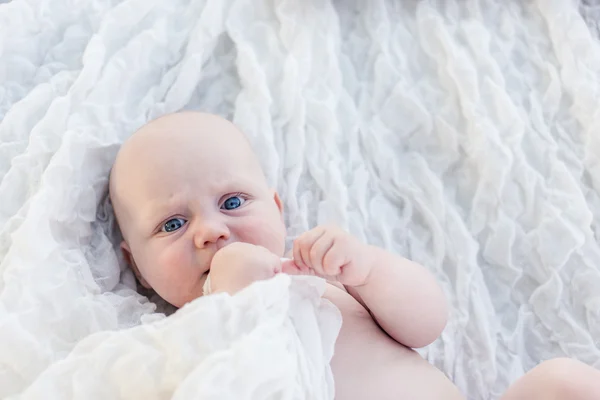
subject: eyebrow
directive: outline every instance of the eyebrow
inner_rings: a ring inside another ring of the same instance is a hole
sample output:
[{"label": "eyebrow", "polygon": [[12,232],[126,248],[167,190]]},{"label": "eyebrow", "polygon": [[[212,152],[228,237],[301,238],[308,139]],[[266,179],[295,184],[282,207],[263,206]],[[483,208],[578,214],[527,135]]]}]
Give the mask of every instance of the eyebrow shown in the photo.
[{"label": "eyebrow", "polygon": [[[186,190],[181,190],[172,194],[165,200],[149,200],[139,206],[141,218],[142,219],[139,223],[145,234],[149,234],[148,231],[155,229],[157,225],[151,226],[149,224],[157,224],[171,215],[173,209],[182,208],[187,205],[190,196]],[[249,178],[245,177],[244,178],[230,181],[223,183],[216,183],[212,191],[225,193],[238,191],[245,192],[250,192],[254,182]]]},{"label": "eyebrow", "polygon": [[168,217],[172,210],[180,207],[184,202],[184,197],[179,193],[169,197],[166,201],[149,200],[145,205],[140,205],[140,216],[141,220],[139,223],[145,233],[150,233],[156,228],[156,224],[159,224],[163,219]]}]

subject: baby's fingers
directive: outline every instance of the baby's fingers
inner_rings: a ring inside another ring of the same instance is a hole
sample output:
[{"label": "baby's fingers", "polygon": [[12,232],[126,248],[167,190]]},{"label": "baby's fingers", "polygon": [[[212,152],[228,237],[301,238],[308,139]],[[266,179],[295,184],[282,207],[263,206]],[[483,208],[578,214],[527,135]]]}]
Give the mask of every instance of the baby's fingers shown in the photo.
[{"label": "baby's fingers", "polygon": [[317,274],[323,277],[331,276],[335,275],[335,271],[333,269],[325,270],[324,263],[325,256],[326,256],[334,244],[334,238],[332,235],[325,233],[319,237],[310,249],[309,254],[310,264]]},{"label": "baby's fingers", "polygon": [[308,267],[298,265],[294,260],[288,259],[282,259],[282,263],[281,268],[282,272],[291,275],[315,275]]},{"label": "baby's fingers", "polygon": [[299,266],[303,266],[307,267],[312,268],[310,257],[310,250],[315,242],[326,232],[323,229],[315,228],[301,235],[294,241],[293,246],[293,256],[294,260]]},{"label": "baby's fingers", "polygon": [[324,256],[322,262],[324,271],[327,275],[332,276],[337,276],[342,272],[342,268],[347,264],[347,249],[345,249],[343,245],[338,242],[333,241],[332,245]]}]

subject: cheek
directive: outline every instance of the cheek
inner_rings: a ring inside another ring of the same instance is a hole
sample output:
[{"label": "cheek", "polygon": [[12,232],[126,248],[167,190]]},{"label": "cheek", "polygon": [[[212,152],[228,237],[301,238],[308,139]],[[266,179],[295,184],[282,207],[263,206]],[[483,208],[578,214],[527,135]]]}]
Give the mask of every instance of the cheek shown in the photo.
[{"label": "cheek", "polygon": [[154,262],[156,269],[159,271],[160,279],[167,280],[175,278],[180,275],[181,272],[191,269],[190,267],[192,262],[191,253],[183,244],[183,240],[178,240],[161,247],[155,254]]},{"label": "cheek", "polygon": [[278,215],[273,217],[247,217],[237,229],[237,239],[240,241],[264,247],[279,256],[283,256],[285,249],[285,227]]},{"label": "cheek", "polygon": [[194,252],[187,246],[184,238],[180,238],[175,241],[154,246],[148,253],[147,262],[144,269],[144,277],[156,292],[157,294],[170,303],[178,307],[191,300],[201,294],[196,293],[199,279],[202,274],[201,269],[195,267],[194,260]]}]

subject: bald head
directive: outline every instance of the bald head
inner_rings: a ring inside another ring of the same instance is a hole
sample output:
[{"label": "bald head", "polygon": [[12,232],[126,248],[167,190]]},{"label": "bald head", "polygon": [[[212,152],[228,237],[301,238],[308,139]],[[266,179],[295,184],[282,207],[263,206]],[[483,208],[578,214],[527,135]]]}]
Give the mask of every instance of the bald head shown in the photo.
[{"label": "bald head", "polygon": [[283,222],[283,206],[276,192],[268,186],[260,165],[246,138],[231,122],[214,115],[191,112],[184,112],[165,116],[149,123],[133,134],[121,147],[111,172],[110,183],[110,194],[117,220],[124,239],[121,245],[125,258],[143,286],[153,289],[166,300],[178,307],[203,294],[202,289],[215,251],[234,242],[244,242],[260,246],[280,256],[284,253],[286,232]]},{"label": "bald head", "polygon": [[[227,174],[238,170],[262,182],[266,187],[266,181],[258,161],[246,137],[233,123],[219,116],[196,112],[181,112],[161,117],[145,125],[133,134],[121,147],[111,171],[110,180],[110,195],[118,221],[125,237],[127,229],[123,229],[123,222],[129,219],[133,207],[138,209],[145,200],[151,200],[150,191],[174,191],[180,181],[189,176],[192,169],[202,173],[193,177],[200,180],[203,175]],[[236,164],[230,172],[223,171],[232,164]]]}]

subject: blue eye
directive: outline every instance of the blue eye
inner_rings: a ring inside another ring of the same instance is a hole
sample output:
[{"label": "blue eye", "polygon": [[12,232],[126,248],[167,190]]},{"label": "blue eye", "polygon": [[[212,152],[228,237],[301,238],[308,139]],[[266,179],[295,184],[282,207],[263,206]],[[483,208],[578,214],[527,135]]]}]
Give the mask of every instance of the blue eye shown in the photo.
[{"label": "blue eye", "polygon": [[181,228],[186,222],[187,221],[181,218],[174,218],[169,220],[163,225],[163,226],[161,230],[164,232],[168,233],[173,232]]},{"label": "blue eye", "polygon": [[232,210],[240,207],[245,201],[245,199],[244,199],[239,196],[233,196],[227,199],[226,199],[221,208],[227,210]]}]

